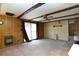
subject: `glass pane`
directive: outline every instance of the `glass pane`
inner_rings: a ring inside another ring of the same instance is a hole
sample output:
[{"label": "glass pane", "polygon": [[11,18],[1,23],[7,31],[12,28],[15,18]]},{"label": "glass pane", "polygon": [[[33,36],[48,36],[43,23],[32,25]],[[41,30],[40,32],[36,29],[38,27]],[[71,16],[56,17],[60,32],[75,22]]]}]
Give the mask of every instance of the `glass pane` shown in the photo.
[{"label": "glass pane", "polygon": [[31,24],[32,28],[31,26],[32,30],[32,31],[36,31],[36,24],[31,23],[33,24]]},{"label": "glass pane", "polygon": [[29,40],[34,39],[36,39],[37,38],[36,33],[36,24],[32,23],[25,23],[25,29],[27,33]]},{"label": "glass pane", "polygon": [[31,29],[32,27],[32,39],[36,39],[37,35],[36,37],[36,24],[32,23],[31,25],[32,25]]},{"label": "glass pane", "polygon": [[31,34],[30,27],[30,23],[25,23],[25,29],[27,33],[29,40],[31,40]]},{"label": "glass pane", "polygon": [[36,39],[36,32],[32,32],[32,39]]}]

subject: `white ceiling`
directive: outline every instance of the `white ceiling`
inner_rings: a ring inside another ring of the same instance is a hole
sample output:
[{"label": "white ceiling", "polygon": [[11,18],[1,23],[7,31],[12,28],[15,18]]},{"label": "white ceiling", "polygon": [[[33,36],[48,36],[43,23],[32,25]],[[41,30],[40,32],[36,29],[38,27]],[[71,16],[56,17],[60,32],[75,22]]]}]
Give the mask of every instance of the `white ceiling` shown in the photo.
[{"label": "white ceiling", "polygon": [[[57,11],[63,9],[73,6],[77,5],[79,3],[45,3],[45,4],[32,11],[27,14],[24,15],[20,18],[25,19],[31,19],[45,14]],[[15,18],[16,17],[22,14],[22,13],[30,8],[36,4],[38,3],[26,3],[28,4],[20,3],[1,3],[1,10],[0,10],[2,15],[5,15],[6,12],[10,12],[15,14]],[[58,13],[52,15],[53,17],[58,17],[66,15],[74,14],[79,12],[79,8],[74,8],[76,9],[69,10],[64,12]],[[40,21],[44,22],[45,19],[42,17],[40,18],[32,20],[35,21]],[[75,16],[73,17],[78,17],[79,15]],[[54,19],[51,21],[55,20],[59,20],[57,19]],[[72,17],[74,16],[70,17],[69,18],[74,18]],[[65,17],[67,18],[69,17]],[[61,19],[61,18],[60,17],[60,19]],[[64,17],[64,19],[65,19],[65,18]],[[45,20],[45,22],[46,22],[46,21]],[[50,16],[51,16],[51,15],[50,15]]]},{"label": "white ceiling", "polygon": [[[79,8],[74,8],[74,9],[62,12],[51,15],[50,15],[47,17],[52,16],[52,18],[60,17],[70,15],[74,14],[79,13]],[[79,17],[79,15],[75,15],[77,16],[73,16],[69,17],[71,16],[62,18],[55,19],[51,19],[50,21],[60,20],[61,19],[67,19]],[[38,18],[33,20],[36,21],[38,21],[47,22],[48,20],[46,20],[42,17]]]},{"label": "white ceiling", "polygon": [[15,17],[19,16],[21,14],[25,11],[30,8],[37,3],[1,3],[1,14],[4,15],[5,15],[6,12],[10,12],[15,14]]},{"label": "white ceiling", "polygon": [[67,15],[71,15],[77,13],[79,13],[79,8],[75,8],[70,10],[62,12],[56,14],[50,15],[48,16],[53,16],[53,18],[58,17],[64,16]]},{"label": "white ceiling", "polygon": [[48,20],[42,20],[39,22],[47,22],[59,20],[63,20],[68,19],[69,20],[70,19],[79,17],[79,15],[74,16],[66,17],[56,19]]},{"label": "white ceiling", "polygon": [[[32,11],[27,14],[26,14],[21,18],[27,19],[25,18],[30,19],[31,19],[35,17],[43,15],[49,13],[53,12],[66,8],[76,5],[78,4],[75,3],[47,3],[38,8]],[[72,12],[71,11],[71,13],[72,13]]]}]

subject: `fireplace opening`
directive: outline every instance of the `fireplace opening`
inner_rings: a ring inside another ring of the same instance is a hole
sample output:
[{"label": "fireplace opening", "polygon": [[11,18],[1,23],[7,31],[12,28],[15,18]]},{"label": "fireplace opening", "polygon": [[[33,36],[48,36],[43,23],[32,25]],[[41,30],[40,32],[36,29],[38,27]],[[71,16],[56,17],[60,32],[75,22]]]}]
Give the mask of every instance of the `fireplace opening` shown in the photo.
[{"label": "fireplace opening", "polygon": [[6,36],[5,35],[4,40],[5,45],[9,45],[13,44],[13,36]]}]

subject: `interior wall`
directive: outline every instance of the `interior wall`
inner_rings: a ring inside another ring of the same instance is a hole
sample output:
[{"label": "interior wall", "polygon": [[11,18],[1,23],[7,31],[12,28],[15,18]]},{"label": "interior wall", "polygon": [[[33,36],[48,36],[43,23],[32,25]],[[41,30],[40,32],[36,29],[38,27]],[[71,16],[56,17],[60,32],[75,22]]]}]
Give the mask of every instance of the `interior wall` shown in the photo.
[{"label": "interior wall", "polygon": [[78,17],[74,23],[74,34],[75,36],[79,36],[79,19]]},{"label": "interior wall", "polygon": [[44,38],[44,23],[37,23],[37,39],[41,39]]},{"label": "interior wall", "polygon": [[69,36],[74,36],[75,35],[74,32],[75,26],[74,28],[75,22],[77,19],[75,17],[74,19],[70,19],[69,22]]},{"label": "interior wall", "polygon": [[8,16],[0,15],[0,22],[1,20],[2,24],[0,24],[0,47],[6,47],[4,44],[4,37],[7,36],[12,35],[13,37],[13,44],[18,44],[23,42],[23,37],[22,28],[22,24],[21,20],[17,19],[13,17]]},{"label": "interior wall", "polygon": [[69,22],[69,40],[74,40],[74,36],[77,36],[77,26],[79,25],[78,22],[78,18],[73,18],[75,19],[70,19]]},{"label": "interior wall", "polygon": [[[52,22],[44,23],[44,38],[49,39],[54,39],[57,40],[55,39],[60,40],[66,40],[67,41],[69,36],[68,27],[68,20],[64,20],[62,21],[56,21]],[[54,27],[55,26],[57,27]]]},{"label": "interior wall", "polygon": [[69,24],[69,36],[74,36],[74,24]]}]

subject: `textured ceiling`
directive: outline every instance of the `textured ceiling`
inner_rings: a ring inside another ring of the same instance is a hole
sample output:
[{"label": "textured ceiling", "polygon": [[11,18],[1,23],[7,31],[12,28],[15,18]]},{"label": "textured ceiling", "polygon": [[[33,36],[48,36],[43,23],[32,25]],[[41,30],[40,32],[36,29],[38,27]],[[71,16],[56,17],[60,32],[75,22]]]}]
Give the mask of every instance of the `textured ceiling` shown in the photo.
[{"label": "textured ceiling", "polygon": [[6,12],[14,13],[16,18],[18,16],[27,10],[28,9],[35,5],[37,3],[27,3],[29,4],[25,3],[2,3],[1,6],[1,14],[4,15],[5,15]]},{"label": "textured ceiling", "polygon": [[[70,7],[77,5],[79,5],[78,3],[45,3],[45,4],[35,9],[28,13],[23,15],[21,18],[24,19],[31,19],[39,16],[53,12],[64,9]],[[16,17],[20,15],[27,10],[33,6],[37,4],[35,3],[26,3],[28,4],[24,3],[1,3],[0,6],[1,7],[0,10],[0,14],[5,15],[6,12],[10,12],[15,14],[15,18]],[[51,15],[48,16],[53,16],[54,18],[63,16],[67,15],[76,14],[74,13],[79,13],[79,6],[78,8],[74,8],[74,9],[62,12]],[[48,20],[45,20],[42,16],[41,18],[33,19],[33,21],[40,21],[45,22]],[[75,15],[77,16],[66,17],[57,19],[50,20],[52,21],[55,20],[64,19],[68,18],[67,19],[69,18],[78,17],[79,15]]]},{"label": "textured ceiling", "polygon": [[[21,17],[27,19],[25,18],[30,19],[31,19],[35,17],[43,15],[49,13],[57,11],[63,9],[76,5],[78,4],[75,3],[47,3],[45,4],[40,7],[36,9],[31,12],[28,12],[30,13],[23,15],[25,16]],[[71,13],[72,13],[72,12],[71,11]],[[63,15],[63,14],[62,13],[62,15]]]}]

